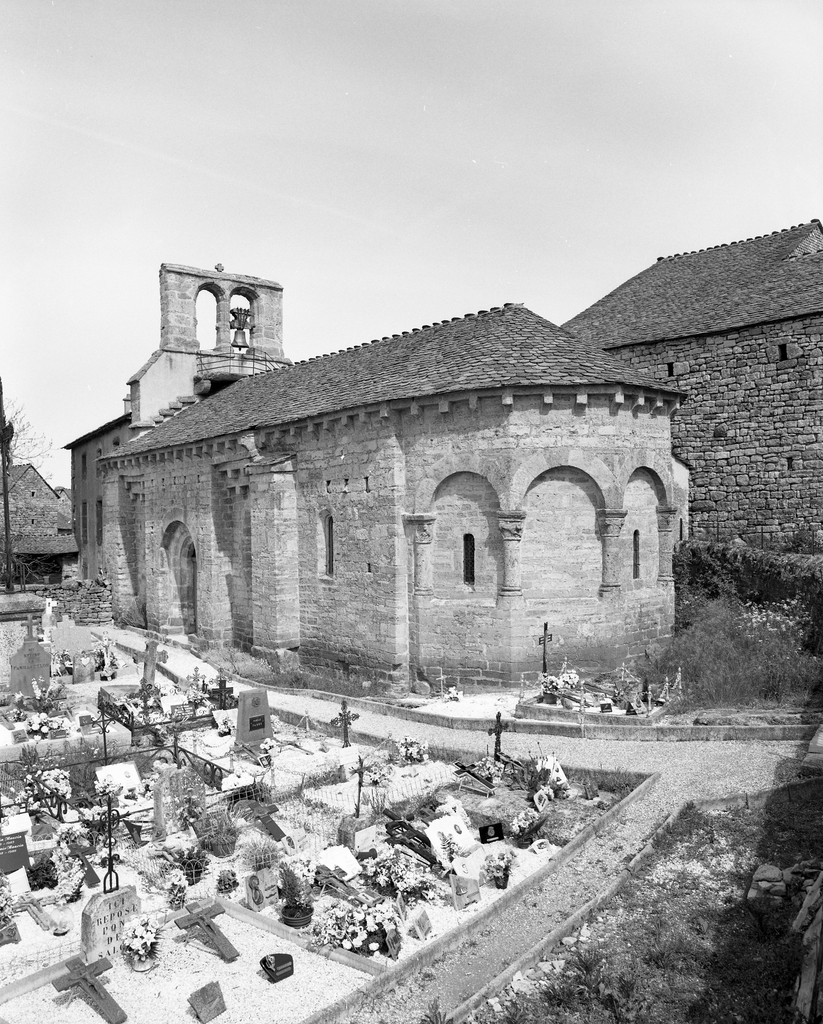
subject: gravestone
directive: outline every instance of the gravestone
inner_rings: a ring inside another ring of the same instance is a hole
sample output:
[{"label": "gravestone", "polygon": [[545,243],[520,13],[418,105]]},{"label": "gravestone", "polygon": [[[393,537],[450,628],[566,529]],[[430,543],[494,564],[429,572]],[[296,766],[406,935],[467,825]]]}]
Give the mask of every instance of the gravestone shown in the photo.
[{"label": "gravestone", "polygon": [[187,797],[193,797],[199,806],[204,810],[206,805],[206,791],[204,781],[194,770],[187,766],[180,768],[173,765],[159,768],[157,781],[153,784],[154,808],[154,834],[156,838],[179,829],[181,823],[179,814],[186,804]]},{"label": "gravestone", "polygon": [[226,1006],[223,995],[218,982],[212,981],[191,993],[187,999],[201,1023],[206,1024],[226,1011]]},{"label": "gravestone", "polygon": [[30,864],[25,832],[14,833],[0,836],[0,871],[7,875],[21,868],[29,868]]},{"label": "gravestone", "polygon": [[130,918],[140,913],[141,905],[135,886],[125,886],[112,893],[93,895],[83,909],[81,917],[81,942],[84,956],[88,962],[108,958],[120,952],[120,939],[125,925]]},{"label": "gravestone", "polygon": [[33,636],[31,619],[29,619],[27,635],[23,642],[22,646],[10,659],[10,679],[9,688],[12,694],[20,693],[27,697],[34,697],[34,692],[32,688],[32,680],[43,679],[45,684],[50,679],[51,663],[51,652]]},{"label": "gravestone", "polygon": [[503,826],[502,822],[497,822],[491,824],[480,826],[479,831],[480,840],[481,844],[486,844],[498,841],[502,841],[504,837],[503,830]]},{"label": "gravestone", "polygon": [[270,868],[262,868],[246,877],[245,881],[246,901],[249,909],[260,913],[266,906],[276,905],[278,898],[277,876],[274,870]]},{"label": "gravestone", "polygon": [[254,690],[242,691],[238,696],[237,723],[235,739],[235,746],[240,746],[258,743],[266,738],[273,738],[267,690]]},{"label": "gravestone", "polygon": [[432,932],[432,923],[425,908],[420,908],[410,920],[410,925],[420,940],[425,941]]},{"label": "gravestone", "polygon": [[73,669],[72,678],[73,684],[77,684],[86,683],[94,680],[95,672],[95,661],[94,656],[86,652],[82,652],[74,655],[73,662]]},{"label": "gravestone", "polygon": [[477,879],[453,874],[449,876],[454,906],[456,910],[462,910],[472,903],[480,901],[480,894],[479,883]]}]

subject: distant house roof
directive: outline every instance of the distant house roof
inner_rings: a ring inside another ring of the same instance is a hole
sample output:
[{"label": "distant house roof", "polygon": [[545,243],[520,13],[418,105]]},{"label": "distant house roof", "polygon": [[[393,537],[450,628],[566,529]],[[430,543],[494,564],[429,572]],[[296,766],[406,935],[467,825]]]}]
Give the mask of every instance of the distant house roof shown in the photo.
[{"label": "distant house roof", "polygon": [[519,304],[508,305],[431,325],[243,379],[213,397],[189,407],[118,450],[118,457],[299,420],[375,403],[477,389],[516,386],[627,384],[677,394],[673,389],[663,389],[655,377],[632,369],[624,362],[603,352],[598,346],[581,341]]},{"label": "distant house roof", "polygon": [[[60,497],[33,464],[25,463],[13,464],[9,467],[9,493],[12,494],[17,484],[26,476],[31,473],[38,477],[42,482],[52,493],[58,502]],[[0,495],[2,492],[2,480],[0,480]]]},{"label": "distant house roof", "polygon": [[70,516],[68,516],[62,513],[58,513],[56,517],[56,527],[58,531],[73,531],[73,524]]},{"label": "distant house roof", "polygon": [[131,420],[131,415],[127,413],[121,415],[74,440],[63,447],[64,450],[70,450],[91,439],[98,435],[122,425]]},{"label": "distant house roof", "polygon": [[43,555],[65,554],[76,553],[79,547],[73,535],[62,535],[38,536],[25,536],[13,538],[12,546],[15,553],[20,554]]},{"label": "distant house roof", "polygon": [[819,220],[768,234],[699,251],[664,257],[562,325],[578,338],[610,347],[718,332],[762,322],[793,318],[823,311],[823,234]]}]

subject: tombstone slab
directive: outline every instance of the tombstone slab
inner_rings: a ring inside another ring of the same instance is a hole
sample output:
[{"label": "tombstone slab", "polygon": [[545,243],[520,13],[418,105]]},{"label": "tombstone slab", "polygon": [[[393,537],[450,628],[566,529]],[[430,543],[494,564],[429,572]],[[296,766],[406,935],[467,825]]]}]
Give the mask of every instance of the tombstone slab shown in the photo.
[{"label": "tombstone slab", "polygon": [[245,882],[246,899],[249,909],[258,912],[262,911],[265,907],[277,904],[278,896],[277,876],[272,868],[262,868],[246,877]]},{"label": "tombstone slab", "polygon": [[12,694],[20,693],[27,697],[34,697],[34,692],[31,685],[32,681],[42,678],[45,684],[50,679],[51,669],[51,653],[48,647],[42,644],[34,637],[29,618],[28,633],[21,647],[10,659],[10,677],[9,688]]},{"label": "tombstone slab", "polygon": [[236,746],[258,743],[264,739],[273,737],[270,710],[268,702],[268,695],[266,690],[255,689],[241,692],[238,696],[237,723],[235,742]]},{"label": "tombstone slab", "polygon": [[95,660],[93,656],[85,651],[74,656],[73,663],[72,681],[74,685],[94,681],[95,671]]},{"label": "tombstone slab", "polygon": [[223,995],[218,982],[212,981],[191,993],[188,997],[188,1001],[192,1007],[197,1017],[202,1023],[206,1024],[226,1011],[226,1006]]},{"label": "tombstone slab", "polygon": [[83,909],[81,917],[81,942],[84,955],[88,962],[108,958],[120,952],[120,939],[125,925],[130,918],[140,913],[141,903],[134,886],[125,886],[112,893],[106,894],[97,894],[91,897]]},{"label": "tombstone slab", "polygon": [[206,807],[206,793],[204,780],[189,766],[178,768],[173,765],[159,769],[159,777],[153,786],[154,806],[154,833],[156,838],[179,828],[181,811],[184,807],[188,797],[193,797],[202,809]]}]

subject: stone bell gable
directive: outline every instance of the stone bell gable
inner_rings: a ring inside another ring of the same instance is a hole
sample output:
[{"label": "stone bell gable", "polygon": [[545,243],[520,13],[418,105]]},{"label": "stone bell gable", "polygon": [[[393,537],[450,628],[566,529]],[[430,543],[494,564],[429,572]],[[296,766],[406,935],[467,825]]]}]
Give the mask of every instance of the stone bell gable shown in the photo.
[{"label": "stone bell gable", "polygon": [[753,544],[788,539],[801,530],[819,531],[823,522],[823,343],[823,231],[818,220],[769,234],[661,259],[567,322],[565,328],[581,340],[599,344],[634,370],[652,374],[662,386],[678,387],[689,397],[672,426],[674,452],[691,465],[690,503],[693,525],[723,536],[736,535]]},{"label": "stone bell gable", "polygon": [[113,579],[115,613],[164,631],[193,633],[206,643],[230,642],[275,658],[284,650],[296,651],[305,666],[385,678],[407,685],[418,679],[511,682],[540,669],[536,636],[549,620],[555,660],[566,654],[580,665],[612,664],[670,632],[673,617],[672,542],[679,534],[687,494],[670,455],[670,422],[681,396],[522,307],[511,305],[436,324],[249,378],[167,420],[104,460],[107,563],[118,567]]}]

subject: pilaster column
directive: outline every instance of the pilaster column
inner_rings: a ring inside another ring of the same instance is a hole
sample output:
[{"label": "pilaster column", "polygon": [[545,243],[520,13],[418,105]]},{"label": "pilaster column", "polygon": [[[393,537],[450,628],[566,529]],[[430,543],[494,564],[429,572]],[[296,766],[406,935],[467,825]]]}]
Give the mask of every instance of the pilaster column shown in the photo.
[{"label": "pilaster column", "polygon": [[230,352],[231,350],[230,324],[231,320],[229,309],[229,298],[223,297],[217,300],[216,317],[216,343],[215,347],[217,351]]},{"label": "pilaster column", "polygon": [[673,582],[672,554],[673,550],[673,534],[674,526],[678,513],[678,508],[669,506],[658,506],[657,511],[659,559],[659,567],[658,582]]},{"label": "pilaster column", "polygon": [[431,595],[433,591],[433,573],[432,550],[433,531],[436,515],[431,514],[404,515],[404,523],[414,526],[413,544],[414,548],[414,594],[419,595]]},{"label": "pilaster column", "polygon": [[602,591],[619,591],[621,585],[620,580],[620,563],[619,538],[627,512],[623,509],[603,508],[598,510],[598,520],[602,544]]},{"label": "pilaster column", "polygon": [[522,594],[521,577],[521,543],[526,512],[521,510],[501,511],[497,513],[499,527],[503,541],[503,580],[499,595],[513,596]]}]

